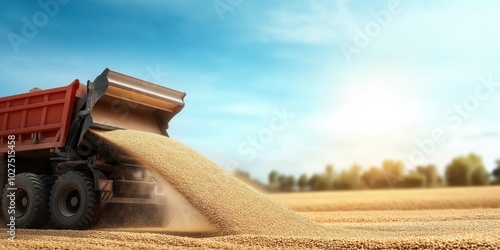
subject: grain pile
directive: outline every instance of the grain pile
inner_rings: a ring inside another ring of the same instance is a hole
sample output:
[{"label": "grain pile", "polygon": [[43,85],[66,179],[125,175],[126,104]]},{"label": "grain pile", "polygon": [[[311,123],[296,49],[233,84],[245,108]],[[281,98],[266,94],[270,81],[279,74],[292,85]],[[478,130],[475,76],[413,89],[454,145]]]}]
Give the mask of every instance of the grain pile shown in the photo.
[{"label": "grain pile", "polygon": [[156,172],[166,180],[215,226],[223,235],[246,234],[276,236],[304,236],[327,237],[330,233],[321,225],[295,213],[268,197],[255,191],[231,175],[203,156],[186,146],[167,137],[144,132],[129,130],[116,130],[98,134],[106,141],[119,148],[137,159],[141,160],[143,164]]}]

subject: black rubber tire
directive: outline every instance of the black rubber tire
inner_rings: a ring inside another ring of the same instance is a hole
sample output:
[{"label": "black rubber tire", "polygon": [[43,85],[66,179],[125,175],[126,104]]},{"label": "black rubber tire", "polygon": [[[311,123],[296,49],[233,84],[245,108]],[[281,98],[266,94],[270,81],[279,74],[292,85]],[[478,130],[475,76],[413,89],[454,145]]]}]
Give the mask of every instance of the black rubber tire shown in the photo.
[{"label": "black rubber tire", "polygon": [[[49,193],[44,188],[41,176],[31,173],[24,173],[16,175],[15,186],[17,189],[15,192],[15,222],[17,228],[41,228],[49,220],[50,216],[48,202],[49,204]],[[9,213],[10,198],[6,196],[13,192],[7,189],[11,187],[7,182],[2,195],[2,212],[6,221],[13,215]]]},{"label": "black rubber tire", "polygon": [[70,229],[79,230],[88,229],[96,223],[99,216],[99,200],[98,191],[95,190],[93,179],[88,175],[82,172],[75,171],[71,171],[58,178],[53,187],[50,199],[50,209],[51,219],[55,226],[62,229]]},{"label": "black rubber tire", "polygon": [[[47,196],[47,200],[50,201],[50,195],[54,184],[57,178],[56,176],[46,175],[39,175],[42,185]],[[48,201],[47,204],[48,206]]]},{"label": "black rubber tire", "polygon": [[57,178],[57,176],[47,175],[40,175],[41,180],[43,185],[45,194],[47,198],[48,219],[48,221],[42,229],[51,229],[55,228],[55,227],[50,219],[50,209],[49,205],[51,192],[54,184]]}]

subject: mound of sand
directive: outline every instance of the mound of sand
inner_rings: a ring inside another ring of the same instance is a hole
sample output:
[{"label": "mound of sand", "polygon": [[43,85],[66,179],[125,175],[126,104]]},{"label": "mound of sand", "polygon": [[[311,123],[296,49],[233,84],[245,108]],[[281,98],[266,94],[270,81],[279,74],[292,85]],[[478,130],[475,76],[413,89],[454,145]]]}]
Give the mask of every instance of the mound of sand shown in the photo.
[{"label": "mound of sand", "polygon": [[192,149],[170,138],[150,133],[128,130],[117,130],[109,132],[102,132],[96,133],[105,141],[139,160],[146,166],[157,173],[182,195],[199,211],[224,235],[245,234],[276,236],[296,236],[327,237],[332,234],[325,227],[292,211],[268,197],[254,190],[209,160]]}]

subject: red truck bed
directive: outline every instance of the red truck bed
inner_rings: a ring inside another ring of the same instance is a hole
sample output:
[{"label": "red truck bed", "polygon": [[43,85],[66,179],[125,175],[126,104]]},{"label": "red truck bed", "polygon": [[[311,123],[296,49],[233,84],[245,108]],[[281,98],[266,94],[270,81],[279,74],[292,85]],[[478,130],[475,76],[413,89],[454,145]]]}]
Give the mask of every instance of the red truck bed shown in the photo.
[{"label": "red truck bed", "polygon": [[47,149],[64,146],[70,125],[76,94],[80,84],[77,79],[73,83],[65,87],[51,89],[35,92],[22,94],[0,98],[0,153],[7,153],[8,135],[15,135],[16,145],[16,151],[20,152],[25,151],[41,149]]}]

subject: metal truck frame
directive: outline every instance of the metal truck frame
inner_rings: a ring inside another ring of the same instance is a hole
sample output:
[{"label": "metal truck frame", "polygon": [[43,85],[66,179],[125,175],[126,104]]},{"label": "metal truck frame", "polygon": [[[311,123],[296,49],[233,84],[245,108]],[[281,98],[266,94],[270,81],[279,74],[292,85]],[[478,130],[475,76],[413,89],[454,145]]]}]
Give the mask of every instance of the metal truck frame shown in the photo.
[{"label": "metal truck frame", "polygon": [[107,203],[160,204],[165,202],[166,197],[158,191],[158,182],[145,167],[122,152],[109,152],[96,146],[93,140],[92,130],[108,131],[118,129],[129,129],[145,131],[167,136],[168,123],[184,106],[185,93],[171,89],[105,69],[93,82],[89,81],[84,85],[77,80],[65,87],[56,88],[0,98],[0,185],[3,189],[1,206],[4,219],[15,216],[16,227],[25,228],[42,228],[50,219],[58,229],[87,229],[99,221],[100,209]]}]

